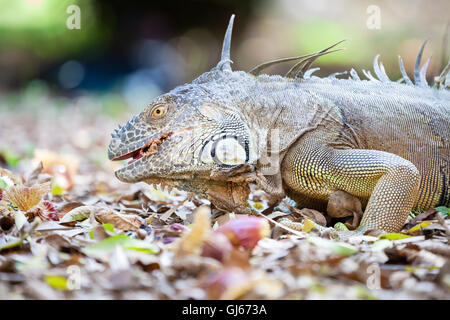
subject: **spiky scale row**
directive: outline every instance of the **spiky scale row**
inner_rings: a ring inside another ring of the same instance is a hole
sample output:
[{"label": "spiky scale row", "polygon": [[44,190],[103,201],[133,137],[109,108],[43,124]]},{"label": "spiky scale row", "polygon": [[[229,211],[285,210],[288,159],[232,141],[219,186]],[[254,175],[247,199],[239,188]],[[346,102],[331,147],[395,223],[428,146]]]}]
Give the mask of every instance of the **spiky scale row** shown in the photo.
[{"label": "spiky scale row", "polygon": [[[331,49],[344,41],[344,39],[318,52],[310,54],[272,60],[258,65],[251,69],[248,73],[252,74],[256,76],[269,67],[282,63],[302,59],[292,66],[284,76],[287,78],[299,78],[304,80],[309,79],[312,73],[318,68],[310,69],[310,67],[317,58],[323,55],[339,51],[344,49],[337,49],[329,51]],[[426,79],[426,72],[431,59],[431,57],[428,59],[420,70],[420,64],[424,49],[425,46],[428,40],[425,40],[420,49],[415,63],[414,74],[414,84],[409,78],[405,70],[402,58],[398,55],[400,70],[403,77],[396,82],[404,81],[408,85],[416,85],[420,87],[427,87],[429,86]],[[387,75],[383,63],[378,61],[380,56],[378,53],[374,58],[373,67],[376,77],[374,77],[370,71],[362,69],[363,74],[371,81],[392,82],[392,81]],[[445,82],[445,78],[450,69],[450,61],[449,64],[443,71],[437,82],[439,90],[442,86],[442,83]],[[361,80],[356,72],[353,68],[350,72],[351,79],[358,81]],[[334,78],[338,73],[329,75],[330,78]],[[445,75],[443,77],[442,75],[446,69]]]},{"label": "spiky scale row", "polygon": [[313,62],[319,57],[323,55],[343,50],[344,49],[329,50],[333,48],[346,40],[346,38],[318,52],[310,54],[293,57],[284,58],[270,61],[261,64],[251,69],[248,73],[255,75],[259,75],[263,70],[269,67],[280,63],[298,60],[302,59],[294,65],[285,75],[285,77],[290,78],[302,78],[304,73],[308,71]]}]

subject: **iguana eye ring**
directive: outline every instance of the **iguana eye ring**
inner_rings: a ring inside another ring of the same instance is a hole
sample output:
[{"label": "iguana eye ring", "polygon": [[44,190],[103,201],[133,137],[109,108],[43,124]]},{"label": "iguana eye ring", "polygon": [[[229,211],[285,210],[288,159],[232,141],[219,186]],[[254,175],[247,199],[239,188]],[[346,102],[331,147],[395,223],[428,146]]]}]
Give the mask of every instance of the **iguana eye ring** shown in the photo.
[{"label": "iguana eye ring", "polygon": [[167,109],[166,105],[157,105],[152,109],[151,114],[153,118],[159,118],[164,115]]}]

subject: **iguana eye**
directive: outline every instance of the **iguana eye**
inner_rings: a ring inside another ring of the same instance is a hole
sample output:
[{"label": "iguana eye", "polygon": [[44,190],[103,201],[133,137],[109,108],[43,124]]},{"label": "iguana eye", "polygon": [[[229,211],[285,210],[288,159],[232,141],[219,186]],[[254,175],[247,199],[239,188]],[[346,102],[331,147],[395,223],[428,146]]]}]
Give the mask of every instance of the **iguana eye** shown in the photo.
[{"label": "iguana eye", "polygon": [[152,109],[152,113],[151,113],[153,118],[158,118],[164,115],[166,111],[167,107],[164,105],[157,105]]}]

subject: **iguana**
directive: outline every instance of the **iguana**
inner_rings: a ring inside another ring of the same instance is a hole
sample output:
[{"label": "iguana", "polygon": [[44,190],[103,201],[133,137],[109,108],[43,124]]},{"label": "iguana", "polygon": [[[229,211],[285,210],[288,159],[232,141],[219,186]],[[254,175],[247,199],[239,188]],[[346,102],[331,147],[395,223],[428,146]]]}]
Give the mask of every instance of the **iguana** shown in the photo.
[{"label": "iguana", "polygon": [[[341,190],[360,199],[365,209],[358,231],[377,230],[396,232],[401,229],[412,209],[425,209],[439,205],[449,206],[450,150],[450,96],[446,79],[449,66],[443,71],[435,88],[429,87],[425,77],[429,60],[419,69],[425,42],[421,48],[415,65],[414,82],[410,80],[399,57],[402,78],[398,81],[391,81],[376,56],[374,63],[376,78],[368,71],[362,70],[369,80],[361,80],[355,70],[351,70],[348,79],[336,78],[335,74],[325,78],[313,77],[310,66],[317,57],[329,53],[338,43],[317,53],[271,61],[260,65],[248,72],[232,71],[230,56],[231,33],[234,19],[232,15],[226,32],[220,62],[211,70],[201,75],[191,83],[182,85],[156,98],[140,113],[131,118],[126,125],[115,130],[107,152],[111,160],[131,159],[129,164],[115,172],[117,179],[129,183],[141,181],[173,187],[207,196],[217,208],[237,212],[248,212],[247,201],[250,184],[256,184],[270,196],[270,202],[275,205],[286,195],[297,202],[298,206],[323,210],[331,193]],[[276,63],[299,60],[285,76],[261,74],[264,69]]]}]

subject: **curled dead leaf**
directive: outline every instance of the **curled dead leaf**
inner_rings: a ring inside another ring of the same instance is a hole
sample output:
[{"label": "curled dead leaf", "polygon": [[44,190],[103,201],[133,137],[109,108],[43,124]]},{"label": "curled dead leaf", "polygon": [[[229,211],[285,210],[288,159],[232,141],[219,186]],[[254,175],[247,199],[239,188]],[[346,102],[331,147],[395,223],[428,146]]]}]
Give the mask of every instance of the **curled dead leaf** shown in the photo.
[{"label": "curled dead leaf", "polygon": [[89,218],[91,211],[95,209],[95,207],[93,206],[79,206],[75,208],[66,213],[61,219],[60,222],[63,223],[68,223],[76,221],[81,221],[86,219]]},{"label": "curled dead leaf", "polygon": [[121,214],[111,209],[104,207],[99,207],[95,212],[95,216],[98,221],[104,224],[109,224],[113,225],[115,229],[119,229],[124,231],[133,230],[138,230],[143,223],[137,215],[125,214]]},{"label": "curled dead leaf", "polygon": [[353,217],[346,221],[345,225],[350,229],[355,229],[359,224],[363,214],[360,200],[356,197],[344,191],[339,190],[332,193],[329,197],[327,208],[327,214],[331,217],[336,218]]},{"label": "curled dead leaf", "polygon": [[33,186],[33,185],[38,183],[38,179],[43,169],[43,167],[42,162],[39,162],[39,163],[35,169],[26,177],[24,184],[27,186]]}]

